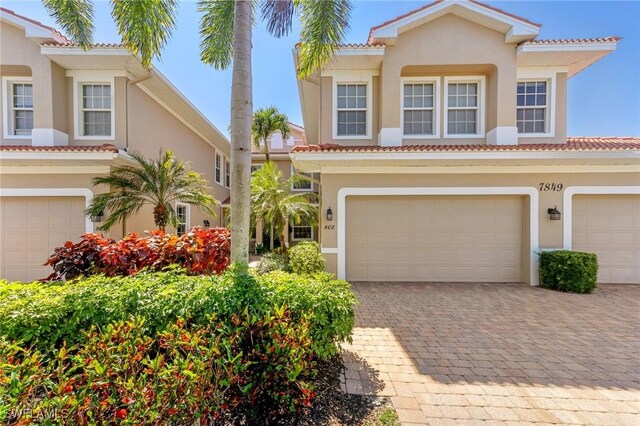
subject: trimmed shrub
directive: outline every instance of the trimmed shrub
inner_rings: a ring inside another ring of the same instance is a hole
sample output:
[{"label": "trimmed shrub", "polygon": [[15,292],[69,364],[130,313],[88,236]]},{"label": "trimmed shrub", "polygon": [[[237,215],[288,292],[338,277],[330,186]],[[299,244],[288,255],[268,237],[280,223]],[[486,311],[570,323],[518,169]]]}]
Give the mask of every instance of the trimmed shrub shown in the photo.
[{"label": "trimmed shrub", "polygon": [[220,321],[228,323],[234,313],[241,312],[249,305],[254,313],[270,313],[278,307],[287,306],[294,322],[308,318],[314,354],[325,359],[337,353],[336,341],[348,339],[354,324],[354,307],[356,300],[348,283],[332,279],[329,274],[302,276],[280,272],[255,277],[247,273],[246,265],[235,265],[222,275],[202,276],[188,276],[176,268],[161,272],[146,271],[127,277],[108,277],[100,275],[68,282],[34,283],[16,283],[0,282],[0,336],[28,347],[34,345],[44,352],[62,347],[64,341],[69,346],[79,343],[84,338],[83,332],[94,326],[101,328],[117,321],[129,320],[133,315],[143,318],[145,331],[149,336],[161,331],[180,317],[192,324],[208,324],[211,313],[215,313]]},{"label": "trimmed shrub", "polygon": [[286,309],[275,309],[273,313],[233,315],[228,323],[219,322],[213,315],[206,324],[191,325],[180,319],[156,335],[148,337],[144,320],[140,318],[108,325],[101,331],[94,327],[86,334],[83,343],[69,348],[63,347],[49,360],[38,351],[0,343],[0,394],[4,395],[0,402],[0,422],[20,423],[54,416],[63,424],[221,424],[236,423],[263,424],[270,419],[311,404],[314,392],[309,380],[315,375],[315,364],[310,349],[308,323],[304,318],[294,322]]},{"label": "trimmed shrub", "polygon": [[318,243],[314,241],[305,241],[297,244],[290,249],[289,254],[289,266],[292,272],[299,274],[313,274],[324,271],[326,262],[320,251],[320,247]]},{"label": "trimmed shrub", "polygon": [[262,256],[255,269],[258,274],[265,274],[274,271],[286,271],[288,268],[286,256],[282,254],[271,252],[272,253],[267,253]]},{"label": "trimmed shrub", "polygon": [[557,251],[547,251],[539,253],[540,257],[540,277],[542,286],[561,291],[579,293],[591,293],[597,286],[598,261],[596,254],[590,253],[565,250]]},{"label": "trimmed shrub", "polygon": [[230,260],[230,231],[225,228],[213,228],[203,229],[195,227],[180,237],[159,231],[148,232],[147,236],[141,237],[136,233],[131,233],[118,242],[107,238],[100,234],[85,233],[77,244],[69,241],[61,247],[56,248],[53,255],[44,263],[53,267],[54,271],[46,280],[68,280],[83,276],[102,274],[110,276],[122,276],[133,275],[145,268],[160,270],[174,264],[181,266],[190,274],[205,274],[220,273],[228,267]]}]

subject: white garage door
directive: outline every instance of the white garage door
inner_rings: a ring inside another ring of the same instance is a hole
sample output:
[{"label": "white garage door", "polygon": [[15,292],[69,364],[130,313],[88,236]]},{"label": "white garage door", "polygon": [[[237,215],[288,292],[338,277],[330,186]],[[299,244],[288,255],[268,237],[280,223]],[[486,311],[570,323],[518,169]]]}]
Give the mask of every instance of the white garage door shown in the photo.
[{"label": "white garage door", "polygon": [[572,245],[574,250],[593,252],[597,254],[599,262],[599,273],[598,280],[602,283],[640,283],[640,196],[634,195],[575,195],[573,199],[572,238]]},{"label": "white garage door", "polygon": [[84,197],[0,197],[0,277],[12,281],[29,281],[45,278],[52,272],[51,268],[41,266],[53,252],[54,248],[63,245],[66,240],[77,240],[86,231],[86,223],[84,215],[85,201]]},{"label": "white garage door", "polygon": [[382,196],[378,197],[348,197],[346,213],[346,279],[354,281],[402,281],[483,282],[522,282],[522,197],[512,196]]}]

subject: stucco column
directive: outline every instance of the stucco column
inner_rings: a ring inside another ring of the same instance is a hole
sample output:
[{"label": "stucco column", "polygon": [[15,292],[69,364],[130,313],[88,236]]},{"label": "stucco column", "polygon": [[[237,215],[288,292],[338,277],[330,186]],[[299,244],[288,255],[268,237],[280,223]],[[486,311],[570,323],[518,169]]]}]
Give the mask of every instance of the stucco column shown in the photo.
[{"label": "stucco column", "polygon": [[262,219],[258,219],[256,222],[256,247],[258,244],[262,245],[263,243],[263,230],[264,224]]},{"label": "stucco column", "polygon": [[284,241],[281,243],[283,247],[289,247],[289,220],[287,219],[286,218],[284,226],[284,230],[283,234]]}]

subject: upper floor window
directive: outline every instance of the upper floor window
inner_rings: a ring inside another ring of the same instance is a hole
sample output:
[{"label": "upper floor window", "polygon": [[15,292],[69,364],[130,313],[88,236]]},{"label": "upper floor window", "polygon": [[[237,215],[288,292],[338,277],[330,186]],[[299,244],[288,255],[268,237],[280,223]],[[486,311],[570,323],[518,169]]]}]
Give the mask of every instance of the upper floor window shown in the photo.
[{"label": "upper floor window", "polygon": [[518,133],[523,134],[540,134],[548,132],[548,86],[547,81],[519,81],[517,84],[517,125]]},{"label": "upper floor window", "polygon": [[222,159],[220,154],[216,153],[215,156],[215,182],[219,184],[222,184]]},{"label": "upper floor window", "polygon": [[5,109],[5,137],[10,138],[25,138],[30,137],[34,126],[33,91],[33,87],[31,81],[24,78],[17,78],[9,80],[5,79],[5,83],[3,93],[5,93],[4,105]]},{"label": "upper floor window", "polygon": [[446,92],[444,101],[446,122],[445,129],[445,137],[482,137],[484,132],[484,109],[483,105],[485,80],[484,76],[474,76],[470,77],[445,77],[445,82]]},{"label": "upper floor window", "polygon": [[262,164],[252,164],[250,170],[252,174],[254,174],[253,173],[261,168],[262,168]]},{"label": "upper floor window", "polygon": [[337,84],[337,136],[367,136],[367,84]]},{"label": "upper floor window", "polygon": [[111,84],[90,84],[82,84],[82,130],[84,136],[106,136],[110,137],[112,134],[112,120]]},{"label": "upper floor window", "polygon": [[225,185],[228,189],[230,186],[230,161],[227,159],[225,159]]},{"label": "upper floor window", "polygon": [[437,111],[436,106],[438,98],[438,83],[436,79],[422,80],[405,80],[403,84],[403,98],[402,102],[403,116],[403,135],[410,137],[432,137],[438,134]]},{"label": "upper floor window", "polygon": [[188,229],[189,225],[189,205],[187,204],[178,203],[176,206],[176,213],[178,221],[178,224],[176,228],[176,232],[178,236],[180,236],[186,233]]},{"label": "upper floor window", "polygon": [[312,183],[311,179],[312,175],[310,174],[296,172],[295,166],[291,165],[291,171],[292,175],[298,175],[301,179],[292,182],[292,190],[297,191],[307,191],[312,190]]}]

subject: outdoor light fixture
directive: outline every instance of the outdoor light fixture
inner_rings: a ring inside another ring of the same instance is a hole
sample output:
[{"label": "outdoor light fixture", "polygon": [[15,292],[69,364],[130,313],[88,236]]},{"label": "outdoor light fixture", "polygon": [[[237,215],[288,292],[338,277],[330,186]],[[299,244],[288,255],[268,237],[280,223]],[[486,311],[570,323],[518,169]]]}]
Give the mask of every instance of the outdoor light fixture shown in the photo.
[{"label": "outdoor light fixture", "polygon": [[555,208],[549,208],[548,210],[549,218],[554,221],[557,220],[561,220],[561,213],[557,208],[557,206],[553,207]]},{"label": "outdoor light fixture", "polygon": [[333,219],[333,212],[331,208],[332,207],[329,207],[326,212],[326,217],[327,221],[332,221]]},{"label": "outdoor light fixture", "polygon": [[204,221],[204,227],[210,227],[210,221],[206,219]]},{"label": "outdoor light fixture", "polygon": [[97,215],[92,215],[90,218],[91,222],[93,223],[97,223],[102,222],[104,214],[101,210]]}]

